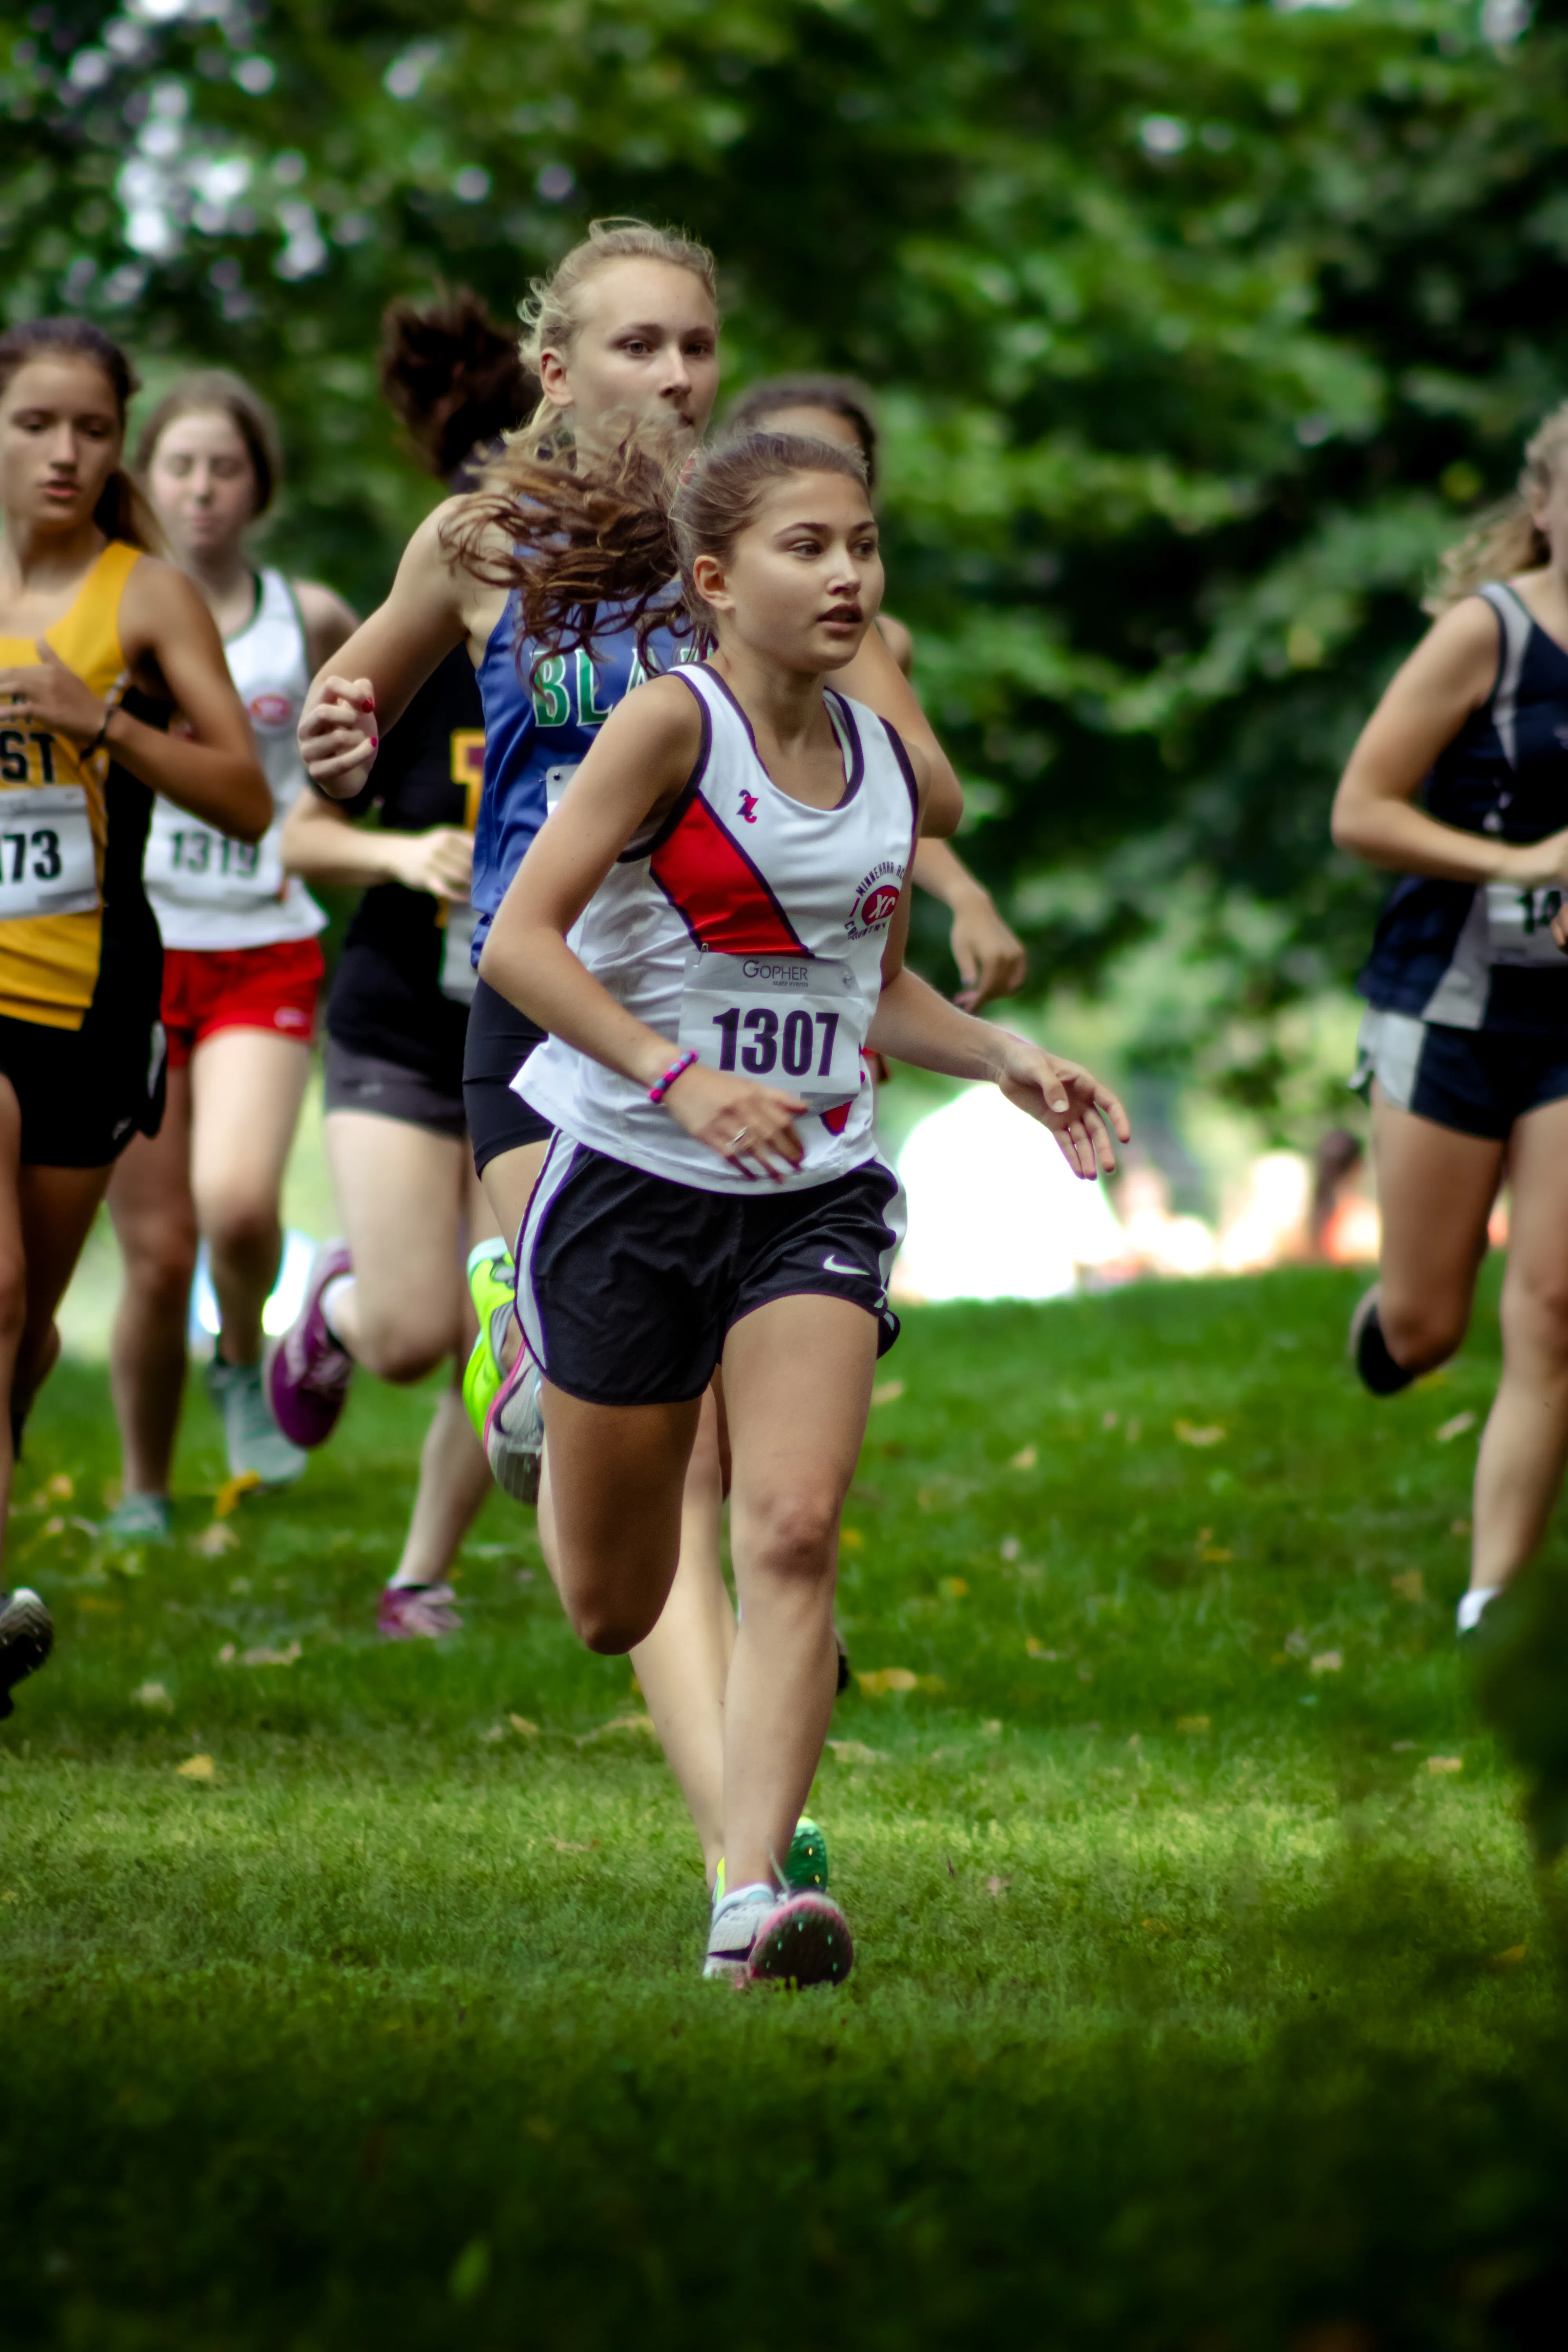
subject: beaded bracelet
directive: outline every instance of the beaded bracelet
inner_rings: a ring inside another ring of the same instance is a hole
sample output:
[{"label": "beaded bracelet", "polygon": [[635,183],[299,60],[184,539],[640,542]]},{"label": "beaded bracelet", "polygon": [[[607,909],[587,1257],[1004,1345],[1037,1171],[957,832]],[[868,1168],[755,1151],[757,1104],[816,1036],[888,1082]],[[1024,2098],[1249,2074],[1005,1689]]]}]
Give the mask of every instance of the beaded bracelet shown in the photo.
[{"label": "beaded bracelet", "polygon": [[700,1060],[697,1051],[689,1049],[648,1088],[647,1097],[650,1103],[656,1106],[661,1105],[671,1086],[692,1066]]}]

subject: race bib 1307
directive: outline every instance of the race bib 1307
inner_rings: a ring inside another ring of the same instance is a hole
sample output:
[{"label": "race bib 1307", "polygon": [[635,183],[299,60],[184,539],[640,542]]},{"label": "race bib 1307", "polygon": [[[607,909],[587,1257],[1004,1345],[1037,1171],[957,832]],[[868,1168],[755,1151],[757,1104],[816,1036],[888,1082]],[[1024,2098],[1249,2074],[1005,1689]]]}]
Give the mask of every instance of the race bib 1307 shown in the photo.
[{"label": "race bib 1307", "polygon": [[757,1078],[799,1097],[815,1108],[842,1103],[858,1093],[866,1010],[849,966],[834,960],[771,954],[734,955],[693,950],[687,967],[681,1003],[679,1043],[711,1068]]}]

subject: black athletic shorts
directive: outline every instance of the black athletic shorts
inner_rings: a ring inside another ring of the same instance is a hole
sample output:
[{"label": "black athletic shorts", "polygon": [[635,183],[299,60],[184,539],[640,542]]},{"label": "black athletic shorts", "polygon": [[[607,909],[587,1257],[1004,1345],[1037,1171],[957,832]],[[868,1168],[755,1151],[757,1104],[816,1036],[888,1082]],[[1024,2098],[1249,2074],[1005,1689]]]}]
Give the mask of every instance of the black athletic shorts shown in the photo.
[{"label": "black athletic shorts", "polygon": [[477,1174],[482,1175],[489,1160],[514,1148],[548,1139],[552,1128],[511,1089],[510,1081],[546,1034],[480,979],[468,1011],[463,1074],[463,1096]]},{"label": "black athletic shorts", "polygon": [[0,1015],[0,1074],[9,1079],[21,1108],[20,1159],[26,1164],[68,1168],[96,1168],[111,1164],[137,1133],[155,1136],[163,1119],[166,1077],[166,1043],[154,996],[143,1021],[110,1016],[96,1000],[79,1031],[71,1031]]},{"label": "black athletic shorts", "polygon": [[324,1046],[324,1111],[358,1110],[411,1124],[461,1142],[466,1139],[468,1129],[463,1094],[445,1088],[426,1073],[342,1044],[329,1033]]},{"label": "black athletic shorts", "polygon": [[586,1402],[620,1406],[689,1401],[701,1395],[720,1360],[728,1330],[750,1312],[777,1297],[814,1294],[847,1299],[878,1318],[879,1356],[892,1345],[900,1327],[887,1301],[887,1281],[903,1225],[903,1198],[896,1176],[878,1160],[813,1188],[778,1191],[762,1181],[747,1195],[710,1192],[648,1174],[557,1134],[531,1202],[519,1248],[518,1310],[529,1345],[552,1385]]},{"label": "black athletic shorts", "polygon": [[1358,1066],[1352,1085],[1364,1089],[1375,1076],[1384,1101],[1456,1132],[1497,1141],[1505,1141],[1518,1120],[1531,1111],[1568,1097],[1568,1038],[1559,1034],[1460,1029],[1423,1021],[1417,1016],[1371,1007],[1361,1023]]}]

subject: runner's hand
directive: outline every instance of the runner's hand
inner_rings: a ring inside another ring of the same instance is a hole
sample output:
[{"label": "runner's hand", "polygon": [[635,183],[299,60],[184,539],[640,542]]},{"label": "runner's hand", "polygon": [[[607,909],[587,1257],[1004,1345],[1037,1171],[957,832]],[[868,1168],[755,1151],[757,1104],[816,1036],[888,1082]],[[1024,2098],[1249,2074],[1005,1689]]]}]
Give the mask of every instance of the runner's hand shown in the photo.
[{"label": "runner's hand", "polygon": [[742,1076],[717,1072],[698,1064],[689,1066],[665,1094],[664,1106],[689,1133],[751,1178],[756,1169],[777,1181],[801,1162],[805,1151],[793,1120],[808,1108],[802,1099]]},{"label": "runner's hand", "polygon": [[368,780],[380,740],[374,688],[369,679],[348,680],[331,674],[324,680],[321,698],[306,712],[300,724],[298,738],[301,758],[310,780],[333,798],[352,798],[363,790]]},{"label": "runner's hand", "polygon": [[1027,968],[1026,949],[995,908],[988,892],[978,887],[966,895],[955,910],[950,936],[951,950],[964,985],[954,999],[961,1009],[974,1014],[988,1002],[1014,994],[1024,985]]},{"label": "runner's hand", "polygon": [[472,836],[459,827],[438,826],[417,835],[385,837],[395,842],[395,877],[405,888],[428,894],[449,903],[468,903],[472,874]]},{"label": "runner's hand", "polygon": [[110,705],[89,688],[44,639],[35,641],[39,658],[37,665],[0,669],[0,720],[32,724],[85,743],[97,737],[110,712]]},{"label": "runner's hand", "polygon": [[1100,1171],[1112,1172],[1116,1163],[1110,1131],[1123,1143],[1130,1139],[1131,1129],[1123,1108],[1114,1094],[1080,1066],[1015,1039],[1008,1041],[1007,1059],[996,1083],[1008,1100],[1051,1129],[1069,1167],[1080,1177],[1093,1181]]}]

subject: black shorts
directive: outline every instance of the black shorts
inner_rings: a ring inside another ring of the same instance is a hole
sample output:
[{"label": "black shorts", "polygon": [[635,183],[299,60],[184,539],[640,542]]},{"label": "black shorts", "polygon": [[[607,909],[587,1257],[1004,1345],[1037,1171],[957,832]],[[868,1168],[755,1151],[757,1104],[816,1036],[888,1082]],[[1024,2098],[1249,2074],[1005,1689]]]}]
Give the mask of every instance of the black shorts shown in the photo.
[{"label": "black shorts", "polygon": [[324,1046],[324,1111],[357,1110],[407,1123],[462,1142],[468,1137],[465,1105],[461,1092],[447,1089],[427,1074],[342,1044],[329,1033]]},{"label": "black shorts", "polygon": [[1495,1141],[1505,1141],[1518,1119],[1544,1105],[1568,1097],[1568,1036],[1460,1029],[1424,1022],[1416,1016],[1373,1007],[1365,1013],[1361,1025],[1358,1066],[1352,1085],[1364,1089],[1375,1076],[1384,1101],[1453,1131]]},{"label": "black shorts", "polygon": [[162,1122],[166,1084],[166,1041],[153,998],[143,1021],[109,1020],[97,1002],[76,1032],[0,1015],[0,1073],[9,1079],[21,1108],[20,1159],[26,1164],[68,1168],[96,1168],[111,1164],[137,1133],[155,1136]]},{"label": "black shorts", "polygon": [[727,1333],[742,1318],[774,1298],[814,1294],[847,1299],[878,1318],[879,1356],[898,1337],[899,1322],[887,1305],[887,1281],[903,1225],[902,1192],[890,1170],[875,1160],[819,1186],[780,1192],[761,1184],[747,1196],[706,1192],[637,1170],[557,1134],[532,1197],[519,1248],[518,1311],[528,1343],[552,1385],[586,1402],[620,1406],[688,1401],[701,1395],[720,1360]]},{"label": "black shorts", "polygon": [[478,982],[468,1013],[463,1074],[463,1095],[476,1171],[480,1176],[490,1160],[514,1148],[548,1139],[553,1129],[511,1089],[510,1081],[546,1034],[481,979]]}]

